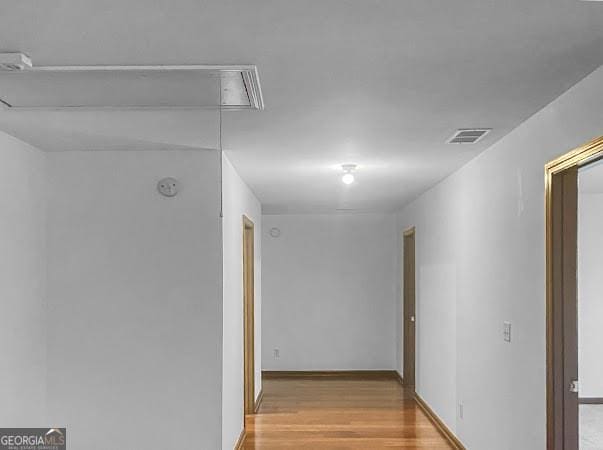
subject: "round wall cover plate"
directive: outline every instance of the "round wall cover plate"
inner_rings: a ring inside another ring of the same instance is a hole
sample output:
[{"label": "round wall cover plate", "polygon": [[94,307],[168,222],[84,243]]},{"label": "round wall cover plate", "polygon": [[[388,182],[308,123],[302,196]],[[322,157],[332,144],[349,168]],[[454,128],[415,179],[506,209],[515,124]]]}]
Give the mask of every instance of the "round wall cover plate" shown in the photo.
[{"label": "round wall cover plate", "polygon": [[279,228],[275,227],[274,227],[270,229],[269,233],[273,238],[277,238],[281,235],[281,231]]},{"label": "round wall cover plate", "polygon": [[179,190],[179,182],[174,178],[168,177],[162,179],[158,182],[157,186],[158,192],[167,197],[175,197]]}]

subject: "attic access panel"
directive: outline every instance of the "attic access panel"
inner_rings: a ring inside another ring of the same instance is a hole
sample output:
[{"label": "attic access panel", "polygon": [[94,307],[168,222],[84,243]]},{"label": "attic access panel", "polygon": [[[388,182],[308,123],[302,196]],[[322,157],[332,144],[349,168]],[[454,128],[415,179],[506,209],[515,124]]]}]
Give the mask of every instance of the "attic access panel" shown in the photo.
[{"label": "attic access panel", "polygon": [[140,109],[173,108],[189,108],[216,109],[221,103],[222,109],[264,109],[256,66],[74,66],[70,67],[39,67],[18,71],[0,72],[0,101],[9,109],[126,108]]}]

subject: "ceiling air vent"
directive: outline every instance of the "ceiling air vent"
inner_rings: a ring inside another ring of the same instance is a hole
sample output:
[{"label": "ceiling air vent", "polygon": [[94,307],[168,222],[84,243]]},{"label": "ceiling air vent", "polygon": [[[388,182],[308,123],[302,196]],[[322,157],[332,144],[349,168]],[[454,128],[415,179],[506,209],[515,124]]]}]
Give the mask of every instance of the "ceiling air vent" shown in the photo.
[{"label": "ceiling air vent", "polygon": [[488,128],[474,128],[472,129],[458,129],[454,134],[448,141],[448,143],[455,144],[472,144],[478,142],[492,130]]}]

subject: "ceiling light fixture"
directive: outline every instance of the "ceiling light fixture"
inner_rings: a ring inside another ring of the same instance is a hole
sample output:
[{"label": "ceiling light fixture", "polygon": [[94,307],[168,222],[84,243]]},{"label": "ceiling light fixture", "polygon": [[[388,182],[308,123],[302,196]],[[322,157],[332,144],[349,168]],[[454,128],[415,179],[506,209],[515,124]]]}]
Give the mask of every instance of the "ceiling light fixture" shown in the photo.
[{"label": "ceiling light fixture", "polygon": [[344,174],[341,179],[344,184],[348,185],[352,184],[355,180],[353,173],[356,170],[357,166],[356,164],[345,164],[341,166],[343,171],[344,171]]}]

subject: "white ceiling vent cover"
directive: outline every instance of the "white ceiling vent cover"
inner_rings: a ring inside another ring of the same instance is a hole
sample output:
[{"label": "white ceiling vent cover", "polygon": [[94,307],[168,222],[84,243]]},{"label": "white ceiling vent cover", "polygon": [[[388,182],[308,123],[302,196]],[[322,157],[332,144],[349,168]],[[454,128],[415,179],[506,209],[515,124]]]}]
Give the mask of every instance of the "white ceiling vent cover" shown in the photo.
[{"label": "white ceiling vent cover", "polygon": [[490,128],[474,128],[470,129],[458,129],[454,134],[448,141],[448,143],[455,144],[471,144],[475,143],[479,141],[487,135],[491,130]]}]

